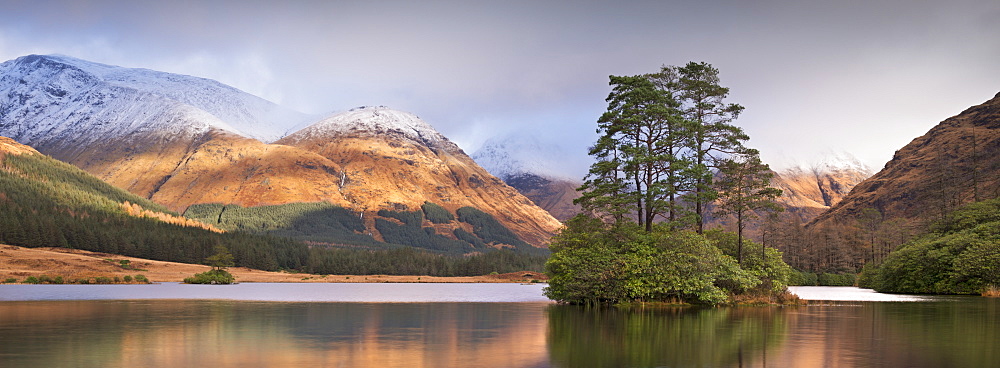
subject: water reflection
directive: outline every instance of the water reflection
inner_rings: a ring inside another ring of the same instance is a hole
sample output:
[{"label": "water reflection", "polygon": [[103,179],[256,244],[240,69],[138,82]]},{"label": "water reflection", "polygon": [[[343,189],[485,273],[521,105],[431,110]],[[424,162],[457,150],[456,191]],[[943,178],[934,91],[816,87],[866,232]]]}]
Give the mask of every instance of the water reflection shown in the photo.
[{"label": "water reflection", "polygon": [[0,303],[0,366],[36,367],[75,366],[185,366],[242,367],[306,366],[381,367],[501,366],[520,367],[547,366],[544,313],[547,304],[529,303],[399,303],[377,304],[347,303],[267,303],[219,301],[70,301],[66,302],[22,302]]},{"label": "water reflection", "polygon": [[654,366],[677,367],[993,367],[1000,361],[1000,300],[972,297],[930,302],[834,302],[798,307],[694,308],[668,308],[625,311],[611,308],[584,308],[543,303],[307,303],[177,300],[110,301],[103,300],[0,302],[0,367],[119,366],[203,366],[226,367],[308,366],[378,367],[385,366],[428,367],[650,367]]},{"label": "water reflection", "polygon": [[765,360],[770,352],[781,344],[787,325],[782,311],[776,308],[664,308],[626,311],[610,308],[582,308],[570,306],[554,306],[549,309],[549,343],[553,365],[570,367],[617,367],[690,366],[713,367],[736,366],[743,362],[757,359]]},{"label": "water reflection", "polygon": [[686,308],[628,311],[604,308],[583,308],[567,306],[551,306],[548,312],[549,324],[548,340],[552,365],[568,367],[610,367],[621,366],[644,367],[899,367],[975,367],[996,366],[1000,360],[997,343],[1000,339],[1000,300],[974,297],[932,302],[831,302],[800,307]]}]

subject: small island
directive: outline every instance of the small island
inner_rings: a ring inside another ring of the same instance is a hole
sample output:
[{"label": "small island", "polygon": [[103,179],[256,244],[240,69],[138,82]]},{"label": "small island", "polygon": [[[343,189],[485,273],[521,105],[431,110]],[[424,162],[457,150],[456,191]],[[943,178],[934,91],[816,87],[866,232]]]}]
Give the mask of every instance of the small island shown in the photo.
[{"label": "small island", "polygon": [[[708,64],[691,62],[683,66],[665,66],[657,73],[633,76],[611,76],[607,110],[598,121],[599,139],[588,153],[596,159],[580,189],[582,196],[573,203],[580,204],[585,213],[571,219],[550,246],[552,254],[545,267],[551,279],[545,293],[550,299],[569,304],[631,304],[648,302],[678,304],[780,304],[797,302],[798,298],[786,291],[791,269],[782,259],[781,253],[745,239],[743,229],[749,219],[781,209],[772,201],[782,193],[769,185],[774,172],[761,162],[757,151],[743,145],[750,137],[732,123],[743,109],[740,105],[723,102],[730,90],[719,85],[718,70]],[[710,214],[736,217],[736,234],[705,230],[706,219]]]},{"label": "small island", "polygon": [[184,283],[191,284],[231,284],[235,283],[235,277],[225,269],[235,266],[234,257],[225,246],[217,245],[215,248],[215,253],[205,259],[207,265],[211,266],[211,270],[201,273],[195,274],[194,276],[183,279]]}]

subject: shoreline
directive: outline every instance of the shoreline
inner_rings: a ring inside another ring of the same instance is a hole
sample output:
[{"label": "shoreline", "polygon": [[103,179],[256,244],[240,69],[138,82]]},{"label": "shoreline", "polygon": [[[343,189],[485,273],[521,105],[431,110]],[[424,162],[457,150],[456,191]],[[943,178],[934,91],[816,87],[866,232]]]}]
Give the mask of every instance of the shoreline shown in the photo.
[{"label": "shoreline", "polygon": [[[161,261],[67,248],[29,248],[0,244],[0,283],[13,277],[19,285],[28,276],[61,277],[65,280],[102,277],[119,277],[143,275],[152,283],[165,282],[182,282],[184,278],[210,270],[209,266],[203,265]],[[534,280],[543,281],[548,280],[543,273],[527,271],[493,275],[448,277],[417,275],[322,275],[258,270],[242,267],[232,267],[227,270],[235,276],[238,283],[526,283]],[[131,269],[125,269],[118,263],[122,260],[128,260]]]}]

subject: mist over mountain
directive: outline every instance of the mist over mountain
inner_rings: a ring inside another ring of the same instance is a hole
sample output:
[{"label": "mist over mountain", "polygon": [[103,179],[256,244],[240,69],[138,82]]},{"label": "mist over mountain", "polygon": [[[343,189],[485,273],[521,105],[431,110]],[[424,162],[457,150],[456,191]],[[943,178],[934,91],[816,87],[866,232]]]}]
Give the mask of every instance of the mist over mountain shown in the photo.
[{"label": "mist over mountain", "polygon": [[564,221],[580,212],[580,207],[572,203],[579,195],[576,190],[582,183],[581,179],[572,177],[565,166],[560,164],[561,159],[567,157],[566,153],[556,147],[545,145],[531,135],[525,134],[511,134],[505,136],[492,138],[486,141],[481,148],[472,155],[473,159],[488,171],[516,189],[558,219]]}]

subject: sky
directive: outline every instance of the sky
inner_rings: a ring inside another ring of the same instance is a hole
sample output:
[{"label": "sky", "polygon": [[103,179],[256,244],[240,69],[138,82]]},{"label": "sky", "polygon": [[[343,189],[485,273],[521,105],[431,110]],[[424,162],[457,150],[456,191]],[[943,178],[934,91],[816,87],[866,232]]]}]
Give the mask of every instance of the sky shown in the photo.
[{"label": "sky", "polygon": [[821,162],[824,157],[851,155],[877,170],[892,158],[893,152],[943,120],[1000,93],[1000,2],[995,0],[915,1],[517,1],[112,1],[0,1],[0,62],[29,54],[61,54],[107,64],[150,69],[214,79],[304,113],[326,114],[364,105],[384,105],[418,115],[471,154],[491,137],[522,133],[566,151],[563,173],[583,177],[591,161],[585,151],[595,140],[596,121],[607,107],[608,76],[652,73],[664,65],[682,65],[690,61],[708,62],[720,70],[721,84],[731,89],[728,102],[744,105],[746,111],[734,122],[751,136],[748,146],[759,149],[763,160],[778,169]]}]

